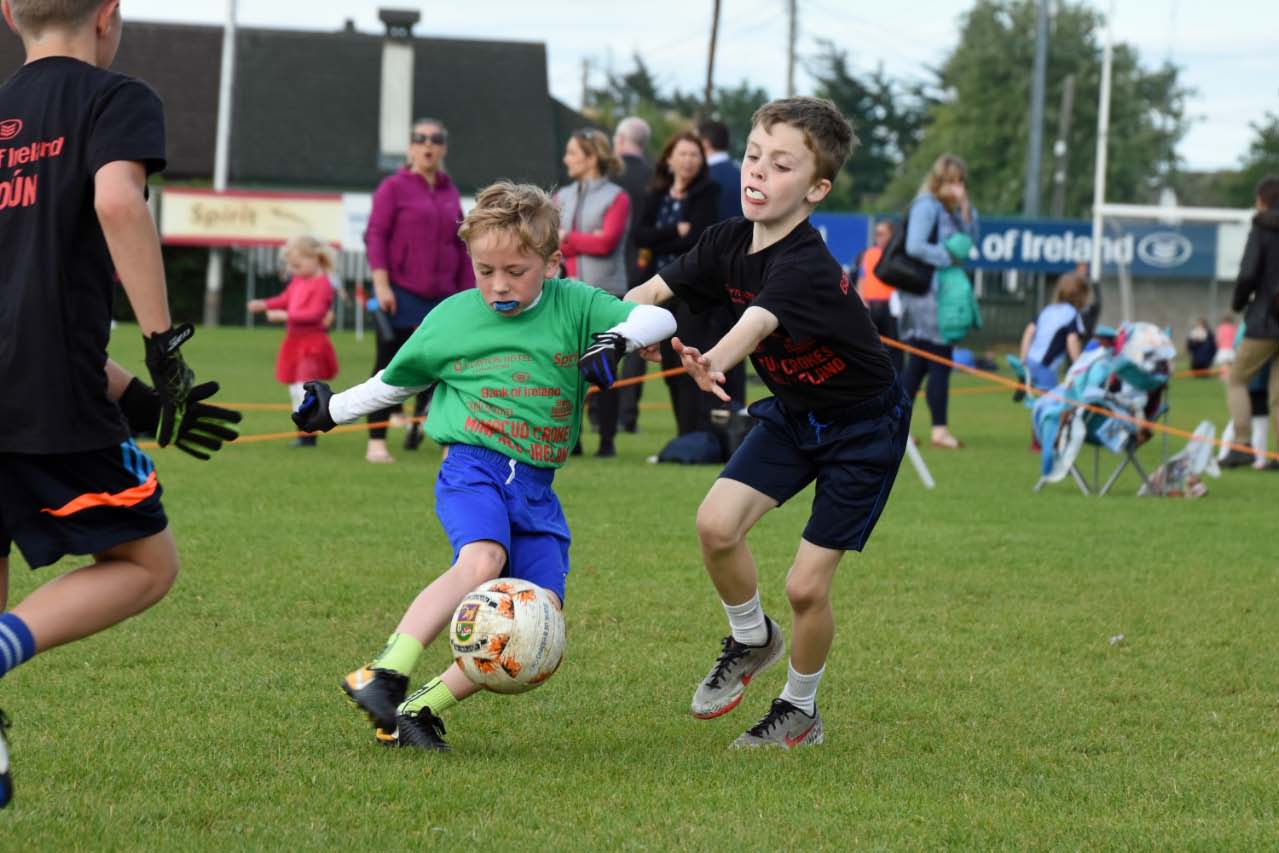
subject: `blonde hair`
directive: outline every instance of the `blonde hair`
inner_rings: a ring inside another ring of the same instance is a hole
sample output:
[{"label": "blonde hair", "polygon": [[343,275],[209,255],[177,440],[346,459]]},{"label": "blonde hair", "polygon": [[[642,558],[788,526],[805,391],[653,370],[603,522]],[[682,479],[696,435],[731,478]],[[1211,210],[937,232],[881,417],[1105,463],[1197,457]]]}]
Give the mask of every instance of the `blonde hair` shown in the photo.
[{"label": "blonde hair", "polygon": [[22,34],[34,37],[41,35],[46,29],[75,29],[85,24],[101,6],[105,0],[10,0],[9,4],[15,23]]},{"label": "blonde hair", "polygon": [[805,96],[773,100],[760,107],[752,116],[751,127],[761,126],[766,131],[770,131],[774,124],[781,123],[794,127],[803,133],[805,144],[814,155],[816,162],[816,178],[833,181],[856,146],[858,141],[851,124],[834,103],[826,99]]},{"label": "blonde hair", "polygon": [[523,247],[546,261],[559,250],[559,211],[546,191],[534,185],[500,181],[482,189],[477,195],[474,208],[466,215],[458,231],[459,237],[468,244],[489,231],[500,230],[516,236]]},{"label": "blonde hair", "polygon": [[299,235],[291,238],[283,244],[278,255],[281,265],[285,264],[289,256],[295,252],[305,257],[316,258],[323,270],[327,273],[332,273],[336,268],[336,254],[331,246],[318,238],[311,235]]},{"label": "blonde hair", "polygon": [[592,128],[584,128],[573,132],[571,139],[576,140],[584,155],[595,158],[601,175],[620,174],[624,168],[624,164],[621,158],[613,153],[610,140],[602,131]]},{"label": "blonde hair", "polygon": [[1073,305],[1076,309],[1081,310],[1086,306],[1090,297],[1091,289],[1089,284],[1083,276],[1075,272],[1070,272],[1062,275],[1057,281],[1054,293],[1054,302],[1061,303],[1067,302]]},{"label": "blonde hair", "polygon": [[936,159],[920,187],[920,192],[930,194],[939,199],[948,210],[954,212],[954,199],[944,198],[939,194],[943,184],[957,180],[967,181],[967,168],[963,159],[956,155],[947,153],[940,156]]}]

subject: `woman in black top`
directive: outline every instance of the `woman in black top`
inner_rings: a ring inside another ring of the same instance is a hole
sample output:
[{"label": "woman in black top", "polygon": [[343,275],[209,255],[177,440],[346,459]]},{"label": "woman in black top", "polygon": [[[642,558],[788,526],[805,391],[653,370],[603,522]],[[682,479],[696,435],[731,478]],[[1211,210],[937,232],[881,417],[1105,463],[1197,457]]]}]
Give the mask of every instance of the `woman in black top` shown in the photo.
[{"label": "woman in black top", "polygon": [[[672,136],[665,145],[655,164],[653,177],[642,213],[633,233],[641,279],[647,279],[696,245],[703,232],[718,220],[720,187],[710,177],[700,141],[694,132],[686,131]],[[691,379],[683,374],[666,378],[679,435],[706,428],[714,398],[701,393]],[[688,345],[709,348],[732,324],[732,319],[718,310],[695,315],[681,300],[674,300],[667,306],[677,318],[677,336]],[[679,368],[680,360],[666,341],[662,345],[663,369]]]}]

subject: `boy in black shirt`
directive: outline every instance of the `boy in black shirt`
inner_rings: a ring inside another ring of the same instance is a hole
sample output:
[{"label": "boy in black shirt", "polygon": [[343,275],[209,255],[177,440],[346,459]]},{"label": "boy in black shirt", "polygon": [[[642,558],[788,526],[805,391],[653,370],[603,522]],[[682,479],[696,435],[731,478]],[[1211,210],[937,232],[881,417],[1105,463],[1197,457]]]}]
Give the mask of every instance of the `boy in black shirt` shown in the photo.
[{"label": "boy in black shirt", "polygon": [[[192,389],[193,376],[177,350],[191,336],[191,326],[171,328],[159,240],[145,200],[147,175],[164,167],[164,118],[160,98],[142,82],[104,70],[114,58],[122,28],[118,0],[3,0],[4,19],[23,40],[28,62],[0,87],[0,384],[0,610],[0,677],[38,653],[98,632],[146,609],[166,594],[178,571],[178,557],[160,500],[161,490],[151,461],[130,439],[129,426],[154,429],[161,447],[171,443],[201,458],[237,434],[228,426],[239,414],[201,403],[217,389],[213,382]],[[106,357],[114,270],[126,291],[145,337],[147,364],[156,387],[149,388]],[[48,565],[69,554],[92,554],[94,562],[45,584],[7,612],[9,551],[16,542],[32,569]],[[13,793],[6,746],[0,731],[0,808]]]},{"label": "boy in black shirt", "polygon": [[738,321],[706,354],[673,340],[685,368],[701,388],[725,400],[724,373],[748,356],[773,395],[749,408],[758,423],[730,460],[698,510],[697,526],[704,562],[728,615],[732,635],[723,639],[722,652],[693,697],[692,714],[705,720],[727,713],[739,704],[746,683],[785,654],[781,628],[760,608],[756,568],[744,537],[760,518],[817,479],[812,512],[787,577],[786,592],[795,616],[787,686],[765,716],[732,744],[739,747],[821,744],[824,730],[814,700],[835,630],[829,594],[834,572],[845,551],[862,549],[887,500],[907,441],[910,408],[866,308],[807,217],[827,194],[856,140],[847,121],[830,101],[801,97],[770,102],[755,112],[741,173],[743,214],[706,230],[696,247],[626,296],[628,300],[657,304],[676,294],[697,309],[728,303]]}]

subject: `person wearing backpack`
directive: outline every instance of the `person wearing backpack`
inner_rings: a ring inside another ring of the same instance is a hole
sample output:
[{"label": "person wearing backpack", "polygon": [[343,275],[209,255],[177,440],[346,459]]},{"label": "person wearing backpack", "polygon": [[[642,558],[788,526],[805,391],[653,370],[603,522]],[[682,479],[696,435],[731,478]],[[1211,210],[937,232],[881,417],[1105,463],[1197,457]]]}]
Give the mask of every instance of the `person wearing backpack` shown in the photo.
[{"label": "person wearing backpack", "polygon": [[[959,232],[974,240],[978,227],[978,216],[967,195],[965,162],[955,154],[944,154],[935,161],[908,213],[904,249],[910,257],[941,270],[957,265],[956,259],[946,247],[946,241]],[[898,293],[903,309],[900,327],[903,342],[916,349],[946,361],[934,361],[913,353],[907,363],[903,381],[906,393],[912,400],[927,376],[926,399],[932,423],[931,445],[938,448],[957,449],[964,445],[949,431],[947,412],[953,345],[944,338],[939,327],[938,307],[939,275],[934,270],[928,291],[920,295],[911,294],[899,286]]]}]

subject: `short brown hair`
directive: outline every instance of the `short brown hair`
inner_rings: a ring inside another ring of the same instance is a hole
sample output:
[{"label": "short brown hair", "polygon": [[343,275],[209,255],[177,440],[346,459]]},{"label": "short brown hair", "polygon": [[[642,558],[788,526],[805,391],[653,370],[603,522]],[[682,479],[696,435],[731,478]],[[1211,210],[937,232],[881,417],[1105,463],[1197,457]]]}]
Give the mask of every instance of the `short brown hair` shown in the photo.
[{"label": "short brown hair", "polygon": [[10,8],[16,25],[21,33],[30,36],[39,36],[49,28],[73,29],[85,24],[104,2],[104,0],[9,0]]},{"label": "short brown hair", "polygon": [[1258,182],[1256,189],[1256,197],[1261,201],[1263,206],[1268,209],[1279,207],[1279,176],[1271,174],[1264,177]]},{"label": "short brown hair", "polygon": [[482,189],[477,195],[475,206],[465,217],[458,231],[459,237],[469,245],[472,241],[488,231],[503,230],[515,235],[522,246],[547,261],[559,248],[559,212],[551,198],[545,191],[534,185],[500,181]]},{"label": "short brown hair", "polygon": [[858,142],[850,122],[830,100],[805,96],[773,100],[760,107],[752,116],[751,127],[761,126],[769,132],[775,123],[784,123],[802,131],[806,145],[815,156],[817,168],[815,178],[833,181]]},{"label": "short brown hair", "polygon": [[1060,276],[1056,284],[1054,295],[1054,303],[1071,303],[1077,310],[1082,310],[1088,303],[1091,292],[1090,285],[1084,276],[1075,272],[1069,272]]}]

